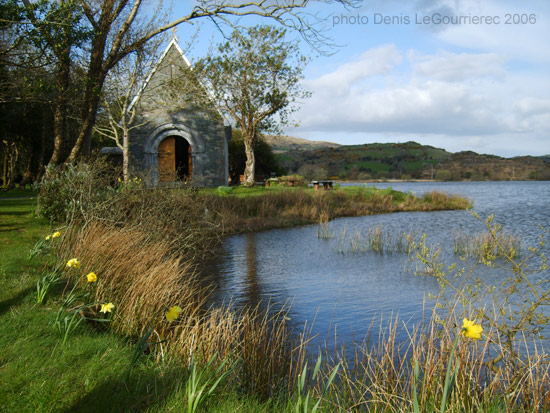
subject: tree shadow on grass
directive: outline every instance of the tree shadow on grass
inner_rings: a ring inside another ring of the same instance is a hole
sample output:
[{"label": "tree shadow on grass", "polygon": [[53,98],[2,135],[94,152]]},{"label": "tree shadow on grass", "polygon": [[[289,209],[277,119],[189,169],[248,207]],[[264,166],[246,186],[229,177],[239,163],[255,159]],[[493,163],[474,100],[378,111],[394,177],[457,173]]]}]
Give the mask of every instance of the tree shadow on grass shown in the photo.
[{"label": "tree shadow on grass", "polygon": [[0,316],[7,312],[13,306],[21,305],[22,301],[37,287],[29,286],[18,293],[14,296],[5,300],[0,301]]},{"label": "tree shadow on grass", "polygon": [[126,372],[122,372],[120,377],[108,379],[104,382],[94,387],[90,392],[86,394],[70,406],[61,411],[68,413],[73,412],[132,412],[147,411],[153,406],[159,406],[176,388],[172,374],[162,374],[158,371],[151,370],[131,374],[130,378],[126,381],[124,378]]}]

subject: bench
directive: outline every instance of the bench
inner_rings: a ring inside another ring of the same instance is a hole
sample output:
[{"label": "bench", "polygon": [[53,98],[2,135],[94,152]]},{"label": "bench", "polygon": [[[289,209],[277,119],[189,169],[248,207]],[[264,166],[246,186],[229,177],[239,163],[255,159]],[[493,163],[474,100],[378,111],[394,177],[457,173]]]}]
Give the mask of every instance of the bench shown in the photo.
[{"label": "bench", "polygon": [[319,189],[322,184],[323,190],[332,190],[333,188],[333,181],[329,180],[323,180],[319,181],[312,181],[313,187],[315,191],[318,191]]}]

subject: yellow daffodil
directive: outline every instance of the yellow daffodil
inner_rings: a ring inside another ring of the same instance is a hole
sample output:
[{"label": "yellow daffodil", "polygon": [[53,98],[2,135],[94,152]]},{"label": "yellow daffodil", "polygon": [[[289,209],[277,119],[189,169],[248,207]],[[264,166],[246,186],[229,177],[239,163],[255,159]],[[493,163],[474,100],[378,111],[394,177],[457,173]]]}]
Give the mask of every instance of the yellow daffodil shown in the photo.
[{"label": "yellow daffodil", "polygon": [[114,307],[115,307],[114,304],[110,303],[106,303],[108,304],[103,304],[102,303],[100,312],[107,313],[107,312],[111,312]]},{"label": "yellow daffodil", "polygon": [[97,281],[97,276],[94,272],[90,272],[90,273],[86,275],[86,276],[88,283],[93,283]]},{"label": "yellow daffodil", "polygon": [[170,308],[166,314],[166,317],[167,319],[170,323],[177,319],[182,310],[179,306],[174,306]]},{"label": "yellow daffodil", "polygon": [[471,321],[465,318],[463,320],[462,334],[466,337],[471,338],[475,340],[481,338],[481,334],[483,330],[483,329],[480,324],[475,324],[475,321]]},{"label": "yellow daffodil", "polygon": [[58,231],[57,231],[52,234],[45,237],[45,240],[49,241],[50,240],[61,236],[61,233]]},{"label": "yellow daffodil", "polygon": [[77,269],[81,266],[80,262],[77,258],[73,258],[69,260],[68,260],[66,264],[66,267],[71,267]]}]

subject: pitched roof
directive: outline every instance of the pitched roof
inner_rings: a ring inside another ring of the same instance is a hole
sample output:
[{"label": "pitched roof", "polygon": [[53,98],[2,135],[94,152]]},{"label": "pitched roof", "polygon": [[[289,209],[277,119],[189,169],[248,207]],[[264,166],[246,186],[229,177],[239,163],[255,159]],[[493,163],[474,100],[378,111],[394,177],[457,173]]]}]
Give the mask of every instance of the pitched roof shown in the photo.
[{"label": "pitched roof", "polygon": [[[153,69],[148,75],[140,89],[137,95],[133,98],[129,108],[130,109],[142,98],[144,93],[152,84],[156,77],[169,76],[167,73],[162,73],[166,68],[175,63],[179,63],[183,62],[184,67],[193,69],[190,62],[179,45],[177,37],[173,35],[169,43],[155,65]],[[199,81],[201,86],[206,92],[210,100],[218,113],[224,121],[224,125],[231,125],[227,118],[223,115],[215,103],[213,98],[207,87]]]}]

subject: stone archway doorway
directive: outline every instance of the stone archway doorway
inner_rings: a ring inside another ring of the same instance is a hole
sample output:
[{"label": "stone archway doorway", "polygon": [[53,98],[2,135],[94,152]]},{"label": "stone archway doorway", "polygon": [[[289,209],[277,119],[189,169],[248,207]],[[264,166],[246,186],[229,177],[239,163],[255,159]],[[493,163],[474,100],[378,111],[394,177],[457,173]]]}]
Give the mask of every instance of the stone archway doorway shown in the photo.
[{"label": "stone archway doorway", "polygon": [[192,174],[192,150],[191,146],[187,140],[180,136],[168,136],[159,143],[158,148],[158,160],[159,182],[164,182],[187,181],[191,180]]}]

